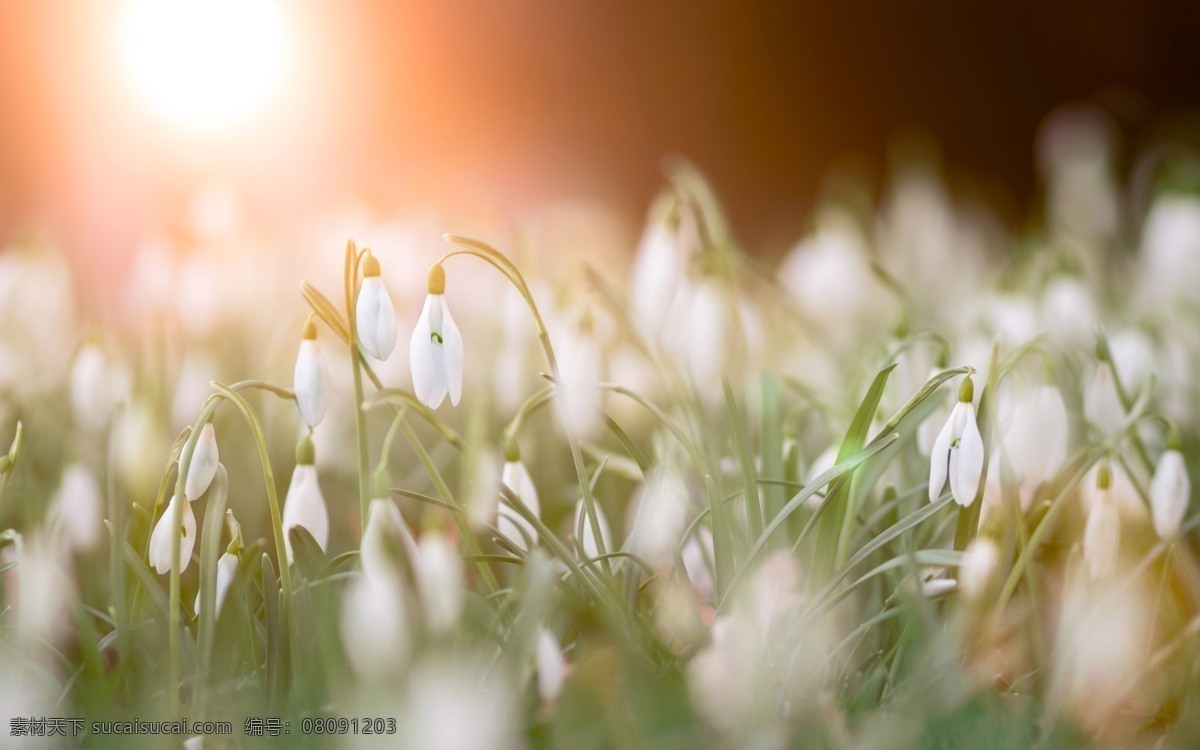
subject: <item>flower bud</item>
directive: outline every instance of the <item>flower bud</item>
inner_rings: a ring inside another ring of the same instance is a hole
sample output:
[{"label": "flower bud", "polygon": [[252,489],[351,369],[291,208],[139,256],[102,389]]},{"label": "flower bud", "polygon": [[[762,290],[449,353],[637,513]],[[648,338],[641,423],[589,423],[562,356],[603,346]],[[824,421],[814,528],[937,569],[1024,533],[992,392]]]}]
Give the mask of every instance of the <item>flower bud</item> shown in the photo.
[{"label": "flower bud", "polygon": [[394,348],[397,334],[396,313],[390,296],[380,276],[380,270],[378,262],[368,249],[363,264],[363,278],[356,302],[355,314],[358,339],[363,349],[371,356],[378,360],[386,360]]},{"label": "flower bud", "polygon": [[219,458],[214,428],[211,422],[205,424],[194,445],[185,485],[185,496],[190,501],[198,499],[206,492],[216,473]]},{"label": "flower bud", "polygon": [[322,420],[326,407],[326,384],[327,378],[324,361],[317,340],[317,331],[311,314],[304,327],[303,335],[294,369],[294,387],[296,403],[304,422],[312,429]]},{"label": "flower bud", "polygon": [[1150,497],[1155,529],[1161,539],[1171,539],[1177,533],[1188,506],[1190,495],[1190,482],[1183,456],[1178,449],[1168,449],[1163,454],[1154,473],[1150,486]]}]

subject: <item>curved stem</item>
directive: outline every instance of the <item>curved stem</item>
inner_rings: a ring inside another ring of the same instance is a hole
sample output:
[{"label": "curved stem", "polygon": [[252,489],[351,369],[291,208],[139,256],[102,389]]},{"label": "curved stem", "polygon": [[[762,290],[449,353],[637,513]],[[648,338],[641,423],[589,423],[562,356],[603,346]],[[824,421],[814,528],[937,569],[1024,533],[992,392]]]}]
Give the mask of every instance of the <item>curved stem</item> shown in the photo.
[{"label": "curved stem", "polygon": [[[522,296],[534,320],[538,335],[552,375],[556,380],[561,381],[561,372],[543,319],[524,279],[517,267],[503,254],[483,242],[446,233],[443,238],[458,245],[463,249],[449,251],[438,261],[439,265],[452,256],[463,254],[474,255],[491,264],[509,280]],[[572,425],[566,424],[565,430],[582,496],[598,551],[602,555],[607,552],[601,533],[598,516],[592,495],[580,446]],[[606,573],[612,574],[608,558],[604,558],[603,565]]]},{"label": "curved stem", "polygon": [[346,246],[345,263],[344,286],[348,331],[347,341],[350,357],[353,377],[356,444],[360,514],[360,528],[365,529],[370,498],[368,452],[365,420],[366,416],[363,410],[363,394],[362,375],[359,365],[360,356],[358,343],[356,313],[356,300],[358,269],[362,255],[357,253],[354,241],[349,239]]}]

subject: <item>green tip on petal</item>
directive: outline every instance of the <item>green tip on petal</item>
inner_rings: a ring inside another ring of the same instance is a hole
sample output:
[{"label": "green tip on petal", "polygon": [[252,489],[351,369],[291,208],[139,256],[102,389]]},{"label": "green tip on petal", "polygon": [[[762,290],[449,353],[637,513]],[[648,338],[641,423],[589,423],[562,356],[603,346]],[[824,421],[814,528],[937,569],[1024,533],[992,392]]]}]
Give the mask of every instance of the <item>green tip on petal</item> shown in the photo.
[{"label": "green tip on petal", "polygon": [[310,436],[306,434],[297,443],[295,456],[297,465],[311,465],[315,463],[315,449]]},{"label": "green tip on petal", "polygon": [[505,462],[515,462],[521,460],[521,454],[519,445],[514,436],[509,435],[505,437],[504,450]]},{"label": "green tip on petal", "polygon": [[443,267],[440,263],[434,265],[430,270],[428,276],[428,294],[440,295],[444,293],[446,284],[445,277],[445,272]]},{"label": "green tip on petal", "polygon": [[1102,464],[1097,475],[1097,487],[1106,490],[1111,487],[1112,479],[1112,473],[1109,465],[1107,462]]},{"label": "green tip on petal", "polygon": [[958,395],[958,401],[965,403],[972,403],[974,398],[974,386],[971,378],[968,374],[963,380],[960,385]]}]

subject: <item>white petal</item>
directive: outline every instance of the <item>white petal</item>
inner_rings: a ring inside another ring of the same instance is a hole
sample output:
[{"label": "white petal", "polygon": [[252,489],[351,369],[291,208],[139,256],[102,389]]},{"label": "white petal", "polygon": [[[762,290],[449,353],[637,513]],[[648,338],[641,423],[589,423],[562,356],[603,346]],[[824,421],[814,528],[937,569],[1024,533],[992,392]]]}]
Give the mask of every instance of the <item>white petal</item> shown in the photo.
[{"label": "white petal", "polygon": [[410,648],[409,630],[406,612],[403,577],[392,565],[377,569],[364,569],[362,575],[350,581],[344,590],[339,621],[341,639],[348,661],[360,677],[381,681],[394,677],[402,668]]},{"label": "white petal", "polygon": [[539,628],[536,647],[536,666],[538,690],[539,695],[544,702],[551,702],[556,698],[561,689],[566,677],[567,663],[558,642],[553,635],[546,628]]},{"label": "white petal", "polygon": [[418,556],[415,561],[415,571],[421,602],[428,625],[433,631],[444,631],[456,623],[461,613],[464,595],[464,574],[462,560],[457,551],[450,546],[440,534],[432,533],[423,536],[418,542]]},{"label": "white petal", "polygon": [[294,526],[302,526],[310,533],[323,551],[327,548],[329,529],[329,521],[325,502],[320,489],[315,466],[311,465],[296,465],[284,505],[282,522],[286,552],[289,565],[293,560],[293,552],[288,531]]},{"label": "white petal", "polygon": [[962,507],[968,507],[974,502],[982,473],[984,458],[984,445],[974,415],[973,407],[964,403],[966,416],[964,427],[957,446],[951,449],[949,464],[949,478],[953,497]]},{"label": "white petal", "polygon": [[446,395],[447,389],[442,366],[442,348],[435,345],[432,339],[434,333],[431,318],[436,302],[435,295],[427,295],[420,318],[413,332],[410,344],[410,362],[415,395],[427,407],[435,409],[440,405]]},{"label": "white petal", "polygon": [[171,555],[173,523],[177,504],[182,502],[181,513],[181,532],[178,563],[181,574],[186,570],[190,561],[196,538],[196,522],[194,513],[189,502],[174,495],[152,532],[149,548],[149,562],[160,575],[171,570]]},{"label": "white petal", "polygon": [[326,379],[324,362],[316,341],[305,338],[301,343],[294,370],[294,387],[297,405],[304,421],[310,427],[315,427],[322,419],[326,406],[326,398],[325,385]]},{"label": "white petal", "polygon": [[1177,450],[1168,450],[1162,455],[1150,485],[1150,494],[1155,528],[1160,538],[1167,539],[1172,537],[1177,533],[1183,517],[1187,509],[1190,496],[1190,482],[1183,457]]},{"label": "white petal", "polygon": [[949,456],[953,439],[954,411],[951,416],[938,434],[930,453],[930,470],[928,486],[929,499],[931,503],[937,501],[946,482],[948,475]]},{"label": "white petal", "polygon": [[[528,471],[522,461],[505,462],[500,479],[530,510],[535,515],[540,516],[540,505],[536,488]],[[529,542],[536,544],[539,538],[536,528],[526,519],[506,504],[502,504],[497,519],[497,528],[507,538],[524,551],[528,551]]]},{"label": "white petal", "polygon": [[986,591],[999,562],[999,549],[993,540],[984,536],[978,536],[968,544],[963,556],[959,571],[960,588],[964,597],[970,600],[977,600]]},{"label": "white petal", "polygon": [[206,491],[215,475],[219,458],[213,425],[209,422],[205,424],[195,444],[185,484],[185,494],[188,500],[196,500]]},{"label": "white petal", "polygon": [[1084,555],[1090,578],[1097,580],[1110,577],[1115,572],[1116,560],[1119,548],[1120,526],[1119,515],[1114,503],[1109,497],[1097,503],[1088,517],[1084,541]]},{"label": "white petal", "polygon": [[396,314],[389,294],[380,277],[366,277],[362,283],[356,303],[356,323],[359,340],[364,350],[374,358],[380,360],[386,360],[394,348],[397,334]]},{"label": "white petal", "polygon": [[[238,560],[237,556],[226,551],[219,559],[217,563],[215,597],[217,616],[219,616],[228,589],[236,574],[238,566]],[[200,593],[198,592],[195,601],[193,611],[198,615],[200,611]]]},{"label": "white petal", "polygon": [[443,321],[443,357],[444,371],[451,404],[456,406],[460,400],[462,389],[464,361],[464,346],[461,333],[450,312],[449,306],[443,295],[438,295],[442,309]]}]

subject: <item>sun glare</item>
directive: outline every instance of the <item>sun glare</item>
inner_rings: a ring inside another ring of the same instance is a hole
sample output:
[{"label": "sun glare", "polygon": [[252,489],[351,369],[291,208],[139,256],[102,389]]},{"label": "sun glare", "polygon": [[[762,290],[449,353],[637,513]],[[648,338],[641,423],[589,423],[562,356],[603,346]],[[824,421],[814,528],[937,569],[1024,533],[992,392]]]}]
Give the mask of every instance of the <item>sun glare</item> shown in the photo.
[{"label": "sun glare", "polygon": [[138,92],[156,109],[179,125],[203,129],[227,127],[251,115],[265,102],[279,78],[284,49],[284,27],[279,8],[273,0],[130,0],[121,23],[122,58]]}]

